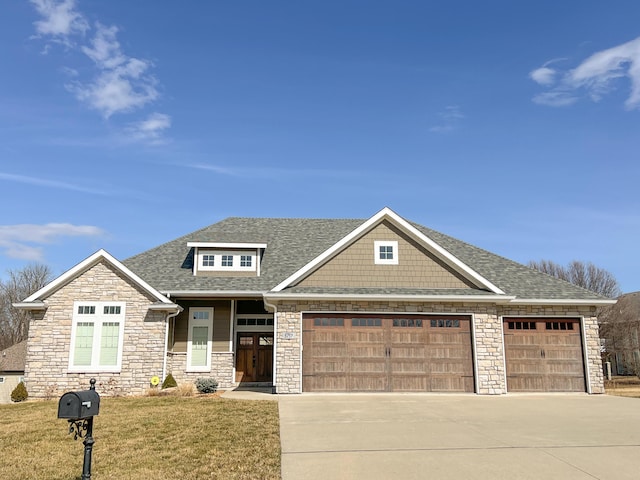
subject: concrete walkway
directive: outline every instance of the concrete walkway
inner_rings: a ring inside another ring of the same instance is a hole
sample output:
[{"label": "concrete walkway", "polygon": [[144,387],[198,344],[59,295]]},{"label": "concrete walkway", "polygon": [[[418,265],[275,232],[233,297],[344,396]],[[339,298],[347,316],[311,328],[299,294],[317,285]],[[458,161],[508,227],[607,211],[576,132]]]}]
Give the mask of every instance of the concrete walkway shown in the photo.
[{"label": "concrete walkway", "polygon": [[344,395],[304,394],[279,397],[283,480],[328,479],[475,479],[518,479],[609,480],[640,479],[640,400],[607,396],[569,395],[513,395],[492,397],[471,395],[356,394]]}]

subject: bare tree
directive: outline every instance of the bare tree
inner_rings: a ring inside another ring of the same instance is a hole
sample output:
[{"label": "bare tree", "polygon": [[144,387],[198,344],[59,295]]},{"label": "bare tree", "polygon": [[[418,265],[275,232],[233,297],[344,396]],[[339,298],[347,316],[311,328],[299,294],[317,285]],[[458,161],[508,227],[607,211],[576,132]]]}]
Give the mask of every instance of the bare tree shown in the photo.
[{"label": "bare tree", "polygon": [[11,304],[21,301],[47,284],[52,278],[52,272],[48,266],[41,264],[32,264],[18,270],[9,270],[7,280],[0,282],[0,350],[1,350],[28,338],[29,318],[27,312],[14,308]]},{"label": "bare tree", "polygon": [[602,309],[599,314],[600,335],[604,342],[604,348],[603,355],[606,360],[612,362],[615,374],[634,374],[640,377],[640,291],[620,296],[616,304]]},{"label": "bare tree", "polygon": [[528,262],[529,267],[563,280],[609,298],[615,298],[619,296],[621,292],[618,282],[612,274],[606,270],[596,266],[592,262],[572,261],[566,267],[549,260],[542,260]]}]

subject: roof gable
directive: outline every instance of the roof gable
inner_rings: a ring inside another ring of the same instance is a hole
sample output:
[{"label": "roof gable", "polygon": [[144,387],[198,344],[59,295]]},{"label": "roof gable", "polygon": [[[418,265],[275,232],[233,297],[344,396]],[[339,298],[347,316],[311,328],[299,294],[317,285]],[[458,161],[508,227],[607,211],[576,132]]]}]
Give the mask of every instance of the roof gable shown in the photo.
[{"label": "roof gable", "polygon": [[426,235],[387,207],[386,207],[337,242],[273,288],[271,292],[282,292],[285,288],[293,286],[317,270],[347,248],[362,238],[376,227],[385,221],[406,235],[453,272],[477,287],[499,295],[504,295],[503,291]]},{"label": "roof gable", "polygon": [[175,307],[174,303],[159,292],[103,249],[101,249],[64,273],[48,284],[19,303],[14,305],[18,308],[27,309],[36,308],[36,309],[44,307],[43,300],[52,294],[99,263],[105,261],[138,286],[161,304],[165,304],[168,308]]},{"label": "roof gable", "polygon": [[[386,288],[447,289],[479,289],[476,285],[460,274],[413,239],[384,219],[369,231],[322,264],[311,273],[295,284],[296,287]],[[392,250],[392,261],[379,261],[379,247],[389,245]]]}]

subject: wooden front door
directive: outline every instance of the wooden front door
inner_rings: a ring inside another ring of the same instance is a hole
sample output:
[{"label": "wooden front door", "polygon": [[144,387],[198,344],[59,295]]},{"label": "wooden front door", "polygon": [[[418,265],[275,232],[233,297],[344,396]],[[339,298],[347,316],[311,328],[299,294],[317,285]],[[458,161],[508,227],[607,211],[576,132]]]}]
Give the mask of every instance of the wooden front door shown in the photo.
[{"label": "wooden front door", "polygon": [[335,314],[303,318],[303,391],[422,391],[473,392],[474,388],[469,318],[461,316],[415,316],[405,315],[389,316],[339,315]]},{"label": "wooden front door", "polygon": [[578,319],[538,318],[504,318],[505,351],[507,374],[507,391],[514,392],[584,392],[586,387],[580,323]]},{"label": "wooden front door", "polygon": [[273,342],[274,338],[273,333],[264,333],[242,332],[237,334],[236,357],[236,382],[272,382],[273,348]]}]

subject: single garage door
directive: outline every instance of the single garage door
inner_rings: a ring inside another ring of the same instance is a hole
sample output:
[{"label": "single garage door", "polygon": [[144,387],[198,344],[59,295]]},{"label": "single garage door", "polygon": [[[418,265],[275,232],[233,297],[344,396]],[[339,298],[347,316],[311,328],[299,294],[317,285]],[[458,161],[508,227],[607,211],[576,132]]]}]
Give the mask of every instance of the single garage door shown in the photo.
[{"label": "single garage door", "polygon": [[340,314],[316,314],[303,316],[303,391],[333,392],[368,391],[474,392],[474,388],[470,317],[466,316],[438,316],[396,315],[392,316]]},{"label": "single garage door", "polygon": [[537,318],[504,318],[504,330],[507,377],[507,389],[511,392],[584,392],[586,387],[582,339],[579,319]]}]

